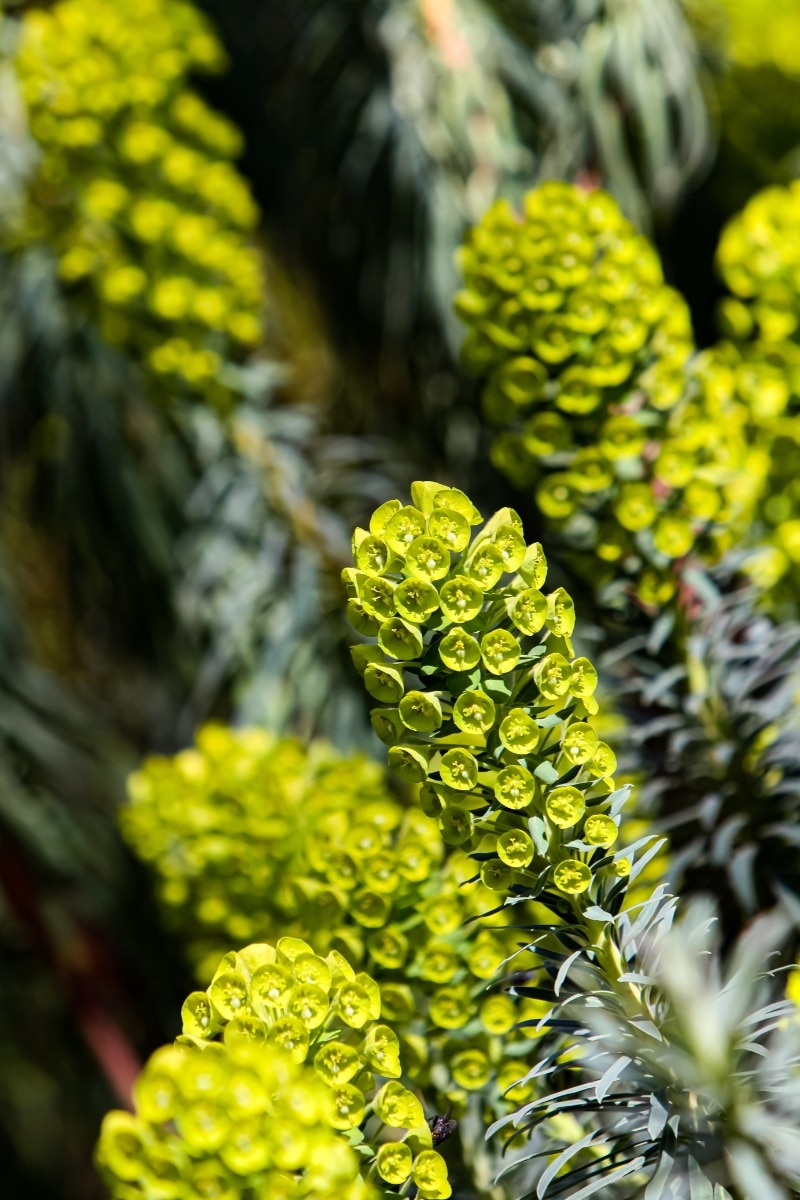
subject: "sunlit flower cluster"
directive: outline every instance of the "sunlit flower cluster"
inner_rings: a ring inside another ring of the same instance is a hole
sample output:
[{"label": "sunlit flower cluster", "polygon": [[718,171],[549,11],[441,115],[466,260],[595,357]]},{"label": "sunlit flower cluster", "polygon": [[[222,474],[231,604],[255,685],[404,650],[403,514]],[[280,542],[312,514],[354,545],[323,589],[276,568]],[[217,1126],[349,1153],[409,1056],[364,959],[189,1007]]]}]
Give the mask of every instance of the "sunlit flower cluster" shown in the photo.
[{"label": "sunlit flower cluster", "polygon": [[[756,334],[759,339],[770,344],[780,344],[796,335],[800,324],[800,234],[797,229],[800,212],[800,183],[796,182],[786,187],[772,187],[758,193],[726,227],[721,237],[717,253],[717,264],[731,295],[722,301],[720,309],[727,333],[738,340]],[[796,384],[800,364],[796,357],[786,363]]]},{"label": "sunlit flower cluster", "polygon": [[742,472],[752,478],[745,428],[748,410],[718,382],[720,367],[713,354],[701,356],[688,369],[694,346],[687,305],[664,281],[657,254],[623,217],[614,201],[605,192],[584,192],[569,184],[549,183],[527,194],[522,217],[505,204],[496,204],[470,233],[461,255],[466,287],[455,300],[458,313],[469,327],[462,351],[466,366],[487,379],[482,401],[489,422],[501,428],[492,448],[493,463],[519,487],[534,489],[538,507],[575,548],[595,555],[593,575],[632,575],[644,601],[662,602],[674,587],[671,565],[694,551],[716,555],[718,536],[750,521],[752,488],[741,489]]},{"label": "sunlit flower cluster", "polygon": [[369,530],[357,530],[354,539],[355,567],[345,571],[351,620],[360,632],[377,640],[353,650],[367,689],[379,703],[372,713],[373,727],[388,747],[388,762],[399,775],[422,784],[422,805],[437,815],[443,838],[478,855],[477,873],[488,890],[507,894],[518,886],[534,898],[545,892],[587,903],[626,875],[629,860],[610,849],[618,839],[618,815],[626,792],[614,794],[615,756],[591,726],[597,674],[589,659],[574,656],[571,637],[575,621],[574,602],[562,587],[545,594],[547,566],[540,544],[526,545],[518,515],[504,508],[486,523],[463,492],[432,483],[414,483],[411,506],[390,500],[374,513]]},{"label": "sunlit flower cluster", "polygon": [[496,898],[479,879],[465,885],[475,871],[462,849],[445,846],[435,817],[391,795],[382,769],[360,756],[342,757],[322,741],[307,748],[293,739],[272,737],[263,730],[207,725],[199,731],[195,747],[170,758],[151,757],[129,781],[130,804],[121,811],[122,830],[136,854],[155,869],[168,921],[181,938],[200,978],[208,977],[227,943],[290,935],[308,939],[320,955],[336,949],[367,968],[381,983],[384,1010],[409,1045],[408,1070],[418,1079],[436,1078],[436,1087],[457,1103],[460,1093],[479,1090],[502,1108],[502,1095],[521,1075],[515,1058],[528,1049],[533,1027],[515,1031],[516,1022],[541,1017],[547,1005],[486,991],[518,944],[507,914],[492,918],[490,930],[473,921],[494,907]]},{"label": "sunlit flower cluster", "polygon": [[[725,12],[725,52],[737,67],[755,69],[769,65],[790,76],[800,75],[797,47],[800,42],[800,13],[794,0],[715,0],[716,5]],[[702,9],[707,0],[691,0],[689,12],[695,8]]]},{"label": "sunlit flower cluster", "polygon": [[[112,1112],[104,1122],[96,1157],[116,1196],[200,1196],[327,1197],[366,1198],[374,1194],[369,1183],[396,1185],[412,1182],[422,1200],[445,1200],[451,1193],[445,1163],[435,1149],[419,1098],[401,1083],[400,1042],[391,1027],[381,1023],[381,990],[370,976],[358,972],[335,950],[322,959],[300,939],[282,938],[275,945],[255,944],[224,956],[207,991],[191,993],[183,1007],[183,1033],[176,1044],[154,1054],[136,1083],[136,1115]],[[384,1126],[389,1130],[392,1141],[374,1140]]]},{"label": "sunlit flower cluster", "polygon": [[169,922],[178,929],[201,978],[206,976],[230,944],[290,934],[306,937],[313,929],[318,950],[326,952],[335,944],[362,961],[372,931],[386,924],[396,892],[401,904],[409,891],[416,901],[419,886],[442,856],[434,825],[415,809],[404,811],[388,790],[382,769],[360,756],[342,757],[321,741],[308,748],[292,738],[277,738],[258,728],[236,729],[210,724],[199,730],[195,746],[171,758],[151,756],[129,780],[130,804],[120,813],[124,835],[139,856],[156,868]]},{"label": "sunlit flower cluster", "polygon": [[758,511],[763,527],[760,547],[750,556],[749,569],[758,583],[775,591],[778,597],[790,595],[796,604],[800,582],[800,234],[800,184],[769,188],[755,195],[723,231],[717,254],[717,266],[730,293],[719,306],[720,324],[730,340],[723,349],[750,417],[752,443],[761,447],[763,480]]},{"label": "sunlit flower cluster", "polygon": [[326,1108],[326,1090],[307,1068],[298,1066],[271,1045],[230,1049],[226,1044],[204,1052],[183,1045],[163,1048],[152,1055],[136,1085],[136,1114],[114,1110],[105,1117],[96,1154],[97,1163],[111,1195],[119,1200],[159,1196],[237,1197],[259,1195],[283,1199],[306,1197],[361,1199],[373,1195],[360,1178],[357,1154],[323,1118]]},{"label": "sunlit flower cluster", "polygon": [[23,220],[9,235],[16,245],[44,242],[56,252],[61,280],[81,297],[107,340],[137,352],[156,380],[221,397],[220,367],[260,339],[261,274],[258,256],[246,238],[258,215],[247,184],[230,161],[241,152],[241,136],[228,120],[210,109],[186,84],[190,71],[218,71],[224,64],[224,53],[204,17],[184,0],[122,0],[110,5],[100,0],[63,0],[48,11],[28,10],[23,19],[16,65],[33,135],[42,152]]}]

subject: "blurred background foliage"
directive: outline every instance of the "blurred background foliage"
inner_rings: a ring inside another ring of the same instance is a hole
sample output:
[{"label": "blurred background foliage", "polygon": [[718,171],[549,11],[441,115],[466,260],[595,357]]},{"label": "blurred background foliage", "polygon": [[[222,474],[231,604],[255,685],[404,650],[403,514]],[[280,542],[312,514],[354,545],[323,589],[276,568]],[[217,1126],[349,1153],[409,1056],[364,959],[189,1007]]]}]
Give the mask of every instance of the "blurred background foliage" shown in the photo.
[{"label": "blurred background foliage", "polygon": [[[714,307],[724,289],[712,266],[722,226],[759,188],[800,174],[800,18],[785,0],[277,0],[144,4],[62,0],[54,4],[7,3],[0,27],[0,1006],[0,1142],[8,1197],[89,1199],[100,1194],[90,1155],[101,1114],[128,1090],[136,1062],[174,1033],[173,1015],[192,982],[190,964],[159,918],[149,875],[123,847],[116,826],[127,774],[148,754],[180,751],[206,719],[262,724],[275,733],[328,737],[340,751],[375,750],[359,683],[350,666],[339,577],[353,525],[416,474],[469,488],[488,510],[508,501],[508,484],[491,466],[476,388],[458,364],[463,331],[451,308],[461,278],[454,251],[489,205],[552,177],[606,187],[661,252],[666,280],[687,298],[699,347],[715,341]],[[605,683],[623,715],[627,771],[650,780],[642,815],[668,814],[679,874],[726,868],[730,842],[684,837],[686,813],[725,806],[742,851],[730,882],[731,933],[754,903],[748,853],[765,825],[763,791],[729,787],[740,764],[789,807],[800,776],[794,729],[782,726],[797,634],[762,615],[732,569],[680,607],[681,638],[630,605],[612,616],[580,589],[577,602],[612,648]],[[531,499],[518,498],[528,529],[547,539]],[[570,575],[557,546],[546,545],[554,574]],[[726,665],[746,647],[740,687]]]}]

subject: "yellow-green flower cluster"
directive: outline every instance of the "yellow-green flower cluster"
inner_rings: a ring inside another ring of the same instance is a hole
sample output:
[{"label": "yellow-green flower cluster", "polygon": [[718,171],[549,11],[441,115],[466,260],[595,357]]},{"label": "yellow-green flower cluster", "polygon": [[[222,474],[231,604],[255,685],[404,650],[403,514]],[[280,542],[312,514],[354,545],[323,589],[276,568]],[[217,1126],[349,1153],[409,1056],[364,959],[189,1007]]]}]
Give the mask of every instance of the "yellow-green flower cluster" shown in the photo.
[{"label": "yellow-green flower cluster", "polygon": [[150,1058],[136,1084],[136,1114],[112,1110],[104,1119],[95,1159],[113,1200],[142,1200],[157,1197],[224,1197],[228,1200],[256,1196],[278,1200],[312,1197],[328,1200],[343,1194],[349,1200],[364,1200],[374,1194],[361,1179],[356,1151],[326,1121],[326,1090],[307,1068],[298,1066],[272,1046],[227,1048],[224,1044],[201,1052],[184,1045],[161,1048]]},{"label": "yellow-green flower cluster", "polygon": [[690,16],[695,10],[702,19],[704,9],[717,7],[724,11],[727,55],[737,67],[753,69],[770,65],[788,76],[800,76],[800,58],[796,50],[800,42],[800,13],[795,0],[714,0],[713,6],[706,0],[690,0],[689,7]]},{"label": "yellow-green flower cluster", "polygon": [[800,962],[791,971],[787,977],[786,990],[786,997],[790,1000],[800,1009]]},{"label": "yellow-green flower cluster", "polygon": [[521,522],[514,510],[502,509],[486,524],[465,493],[433,483],[412,484],[412,505],[390,500],[374,513],[369,531],[358,529],[353,540],[355,567],[345,571],[350,619],[358,631],[377,640],[353,650],[367,689],[378,703],[372,714],[373,727],[388,747],[388,762],[401,777],[422,783],[422,804],[437,815],[444,840],[470,850],[478,858],[480,879],[489,890],[582,905],[595,903],[629,871],[629,862],[614,851],[623,794],[612,798],[615,758],[591,724],[597,675],[591,662],[573,652],[574,603],[564,588],[543,592],[548,568],[540,544],[525,544]]},{"label": "yellow-green flower cluster", "polygon": [[653,248],[622,215],[615,201],[603,191],[586,192],[564,182],[549,182],[526,194],[522,217],[505,201],[497,201],[468,235],[460,257],[466,287],[456,297],[456,311],[470,327],[462,349],[465,363],[478,374],[490,374],[484,401],[489,416],[504,424],[519,412],[535,408],[545,395],[553,400],[551,407],[566,419],[591,416],[594,428],[600,426],[625,385],[656,361],[657,409],[666,411],[676,404],[682,389],[681,370],[694,347],[689,315],[684,300],[664,282],[659,260]]},{"label": "yellow-green flower cluster", "polygon": [[388,790],[382,769],[361,756],[342,757],[322,741],[308,748],[293,738],[278,738],[258,728],[234,729],[209,723],[198,732],[195,746],[171,758],[152,756],[128,782],[130,804],[120,812],[122,831],[137,855],[158,870],[160,895],[171,923],[178,928],[201,978],[206,976],[231,942],[314,932],[316,948],[325,952],[335,945],[362,961],[371,932],[384,924],[396,898],[401,909],[418,899],[419,887],[442,857],[434,826],[415,809],[405,811]]},{"label": "yellow-green flower cluster", "polygon": [[[726,285],[732,294],[721,302],[720,314],[727,333],[738,340],[755,336],[766,343],[779,344],[797,335],[800,321],[800,181],[785,187],[771,187],[757,194],[724,229],[717,252],[717,264]],[[800,363],[795,356],[787,365],[791,370],[793,383],[797,382]],[[775,409],[776,401],[769,395],[770,405]]]},{"label": "yellow-green flower cluster", "polygon": [[483,403],[488,420],[502,428],[492,448],[493,463],[520,487],[533,486],[540,511],[574,543],[614,569],[634,576],[645,601],[666,600],[674,586],[670,566],[700,544],[707,552],[716,530],[747,521],[736,486],[748,452],[744,434],[745,410],[721,413],[729,398],[716,387],[714,358],[702,359],[690,374],[686,368],[694,347],[687,305],[664,281],[655,250],[625,219],[611,197],[600,191],[586,192],[565,183],[549,183],[527,194],[521,218],[505,203],[495,205],[469,235],[461,255],[466,288],[457,296],[456,309],[469,326],[462,352],[469,369],[488,376]]},{"label": "yellow-green flower cluster", "polygon": [[757,585],[770,593],[771,603],[779,605],[788,604],[787,610],[796,612],[800,595],[800,416],[779,419],[763,440],[769,440],[769,471],[759,512],[764,526],[759,545],[747,557],[745,565],[748,573]]},{"label": "yellow-green flower cluster", "polygon": [[[153,1055],[136,1084],[136,1116],[113,1112],[105,1119],[96,1155],[115,1196],[257,1196],[266,1198],[342,1195],[352,1200],[374,1194],[366,1180],[393,1185],[413,1183],[423,1200],[444,1200],[452,1194],[444,1161],[434,1148],[419,1098],[401,1083],[399,1038],[389,1026],[380,1023],[381,1001],[379,986],[334,950],[322,959],[302,940],[282,937],[275,945],[255,944],[224,956],[207,991],[190,994],[182,1009],[183,1034],[176,1045]],[[378,1144],[376,1136],[385,1125],[397,1140]]]},{"label": "yellow-green flower cluster", "polygon": [[800,184],[771,188],[758,193],[724,229],[717,254],[717,266],[731,294],[720,303],[719,320],[730,341],[721,345],[719,356],[724,355],[748,414],[751,441],[761,458],[758,516],[763,524],[757,547],[748,560],[748,569],[760,586],[773,590],[774,599],[787,592],[796,601],[800,579],[800,243],[798,228],[800,217]]},{"label": "yellow-green flower cluster", "polygon": [[31,10],[24,15],[16,64],[32,132],[42,152],[22,224],[9,235],[16,244],[44,242],[55,250],[63,283],[78,292],[108,341],[131,348],[145,361],[154,378],[195,392],[222,395],[218,377],[222,363],[260,340],[261,275],[259,258],[246,239],[258,216],[247,185],[230,161],[241,152],[241,136],[228,120],[212,111],[186,84],[189,71],[217,71],[224,65],[224,53],[204,17],[185,0],[62,0],[47,11]]},{"label": "yellow-green flower cluster", "polygon": [[410,1064],[417,1079],[436,1078],[436,1087],[458,1103],[459,1092],[479,1090],[496,1102],[521,1073],[513,1057],[527,1049],[532,1032],[511,1033],[517,1021],[542,1016],[542,1004],[486,994],[487,985],[518,946],[515,934],[494,917],[491,930],[466,921],[492,909],[495,899],[480,881],[463,886],[474,872],[466,854],[454,848],[447,861],[437,818],[391,796],[382,769],[359,756],[343,757],[322,742],[308,748],[293,739],[273,737],[262,730],[206,725],[197,735],[196,746],[171,758],[151,757],[129,781],[130,804],[120,813],[123,832],[136,854],[155,868],[169,921],[185,942],[200,977],[208,976],[226,944],[289,935],[308,939],[319,954],[343,950],[353,962],[364,963],[381,983],[385,1013],[400,1027],[414,1056]]}]

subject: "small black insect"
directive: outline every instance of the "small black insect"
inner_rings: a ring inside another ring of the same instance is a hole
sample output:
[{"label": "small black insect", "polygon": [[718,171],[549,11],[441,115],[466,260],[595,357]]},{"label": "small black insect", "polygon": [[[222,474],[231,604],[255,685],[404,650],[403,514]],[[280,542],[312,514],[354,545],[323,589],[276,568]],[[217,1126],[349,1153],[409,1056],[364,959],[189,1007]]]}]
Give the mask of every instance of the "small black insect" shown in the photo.
[{"label": "small black insect", "polygon": [[445,1115],[436,1115],[428,1120],[429,1127],[431,1131],[433,1146],[435,1147],[439,1145],[453,1134],[457,1127],[457,1121],[450,1118],[451,1109],[449,1107]]}]

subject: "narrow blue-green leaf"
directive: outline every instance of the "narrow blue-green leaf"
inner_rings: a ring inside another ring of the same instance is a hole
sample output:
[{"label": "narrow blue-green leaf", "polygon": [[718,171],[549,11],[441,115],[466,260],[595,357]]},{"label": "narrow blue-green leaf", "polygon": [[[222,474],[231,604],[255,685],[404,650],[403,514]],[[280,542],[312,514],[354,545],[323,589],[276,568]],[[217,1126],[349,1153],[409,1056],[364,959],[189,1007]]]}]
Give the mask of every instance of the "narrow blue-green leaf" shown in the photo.
[{"label": "narrow blue-green leaf", "polygon": [[542,1175],[537,1185],[536,1194],[540,1200],[544,1197],[548,1186],[564,1165],[584,1149],[593,1145],[598,1135],[595,1131],[591,1132],[559,1153]]},{"label": "narrow blue-green leaf", "polygon": [[688,1172],[689,1192],[689,1200],[715,1200],[714,1187],[712,1183],[703,1173],[701,1168],[694,1160],[690,1159]]},{"label": "narrow blue-green leaf", "polygon": [[602,1077],[597,1083],[595,1091],[597,1101],[602,1102],[611,1087],[632,1061],[629,1056],[620,1056],[606,1071]]},{"label": "narrow blue-green leaf", "polygon": [[583,951],[580,949],[573,952],[562,964],[559,970],[554,983],[554,992],[557,997],[560,993],[560,989],[567,976],[570,968]]},{"label": "narrow blue-green leaf", "polygon": [[648,1121],[647,1130],[648,1134],[654,1141],[660,1137],[666,1124],[668,1118],[669,1112],[668,1108],[664,1106],[656,1095],[652,1094],[650,1098],[650,1113]]},{"label": "narrow blue-green leaf", "polygon": [[584,910],[585,917],[591,920],[597,920],[607,922],[612,922],[615,920],[614,916],[597,905],[593,905]]},{"label": "narrow blue-green leaf", "polygon": [[585,1200],[589,1197],[596,1194],[602,1189],[610,1188],[611,1185],[640,1170],[646,1162],[643,1155],[638,1157],[608,1173],[605,1173],[597,1179],[593,1180],[590,1184],[576,1192],[569,1193],[564,1200]]}]

